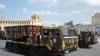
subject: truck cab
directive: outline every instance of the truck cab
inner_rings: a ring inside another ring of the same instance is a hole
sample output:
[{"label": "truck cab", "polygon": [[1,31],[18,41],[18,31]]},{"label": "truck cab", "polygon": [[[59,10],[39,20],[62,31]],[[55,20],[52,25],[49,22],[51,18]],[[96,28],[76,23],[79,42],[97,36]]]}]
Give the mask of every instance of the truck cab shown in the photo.
[{"label": "truck cab", "polygon": [[58,27],[55,27],[51,28],[44,28],[42,32],[43,32],[43,38],[45,38],[46,39],[47,38],[46,42],[45,40],[44,43],[47,43],[48,47],[49,50],[53,51],[57,51],[65,53],[67,53],[73,50],[76,50],[78,46],[78,37],[74,35],[76,34],[74,34],[72,35],[68,33],[70,33],[69,29],[68,31],[67,28]]}]

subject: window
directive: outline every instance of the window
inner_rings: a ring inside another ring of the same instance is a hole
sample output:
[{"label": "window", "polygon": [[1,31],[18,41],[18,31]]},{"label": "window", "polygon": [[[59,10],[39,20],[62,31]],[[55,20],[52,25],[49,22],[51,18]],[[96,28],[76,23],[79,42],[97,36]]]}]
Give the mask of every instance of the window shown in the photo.
[{"label": "window", "polygon": [[3,21],[3,24],[5,24],[5,21]]},{"label": "window", "polygon": [[9,20],[8,23],[9,24],[10,24]]},{"label": "window", "polygon": [[62,34],[65,36],[69,35],[68,32],[69,31],[65,28],[61,28]]},{"label": "window", "polygon": [[8,24],[7,20],[6,23],[7,24]]},{"label": "window", "polygon": [[3,21],[0,21],[0,25],[2,22]]}]

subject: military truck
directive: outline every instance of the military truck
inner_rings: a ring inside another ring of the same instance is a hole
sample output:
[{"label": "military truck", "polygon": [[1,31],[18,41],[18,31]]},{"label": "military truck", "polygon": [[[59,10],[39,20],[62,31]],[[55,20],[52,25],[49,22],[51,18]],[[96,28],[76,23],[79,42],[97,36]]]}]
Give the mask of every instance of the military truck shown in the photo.
[{"label": "military truck", "polygon": [[93,32],[87,31],[81,31],[79,37],[78,46],[81,48],[88,48],[90,44],[94,44],[98,42],[96,37],[95,36]]},{"label": "military truck", "polygon": [[88,34],[89,40],[89,44],[94,44],[98,43],[97,37],[96,36],[94,32],[89,31],[87,32]]},{"label": "military truck", "polygon": [[29,56],[45,56],[58,55],[59,53],[63,55],[66,53],[67,53],[73,50],[76,50],[78,45],[78,37],[76,36],[71,36],[68,34],[68,30],[66,28],[58,27],[48,27],[42,26],[28,25],[25,25],[21,26],[13,26],[5,27],[7,35],[7,39],[8,39],[6,43],[6,46],[5,46],[8,51],[16,53],[25,53]]}]

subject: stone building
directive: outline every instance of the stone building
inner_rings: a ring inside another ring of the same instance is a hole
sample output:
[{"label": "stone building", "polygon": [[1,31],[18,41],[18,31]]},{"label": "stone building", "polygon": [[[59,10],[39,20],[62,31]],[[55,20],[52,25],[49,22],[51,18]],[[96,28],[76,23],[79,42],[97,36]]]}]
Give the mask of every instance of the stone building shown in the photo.
[{"label": "stone building", "polygon": [[34,14],[31,19],[32,20],[9,20],[2,18],[0,20],[0,30],[4,30],[4,27],[8,26],[12,26],[25,25],[41,25],[41,19],[40,15],[36,14]]},{"label": "stone building", "polygon": [[90,22],[94,25],[100,24],[100,13],[96,13],[93,17],[92,15],[92,22]]},{"label": "stone building", "polygon": [[68,21],[70,22],[66,22],[65,25],[68,29],[72,29],[71,28],[75,29],[76,27],[75,26],[75,22],[73,21]]},{"label": "stone building", "polygon": [[100,13],[96,13],[93,17],[92,15],[92,22],[91,22],[94,27],[94,29],[98,36],[99,34],[100,36]]}]

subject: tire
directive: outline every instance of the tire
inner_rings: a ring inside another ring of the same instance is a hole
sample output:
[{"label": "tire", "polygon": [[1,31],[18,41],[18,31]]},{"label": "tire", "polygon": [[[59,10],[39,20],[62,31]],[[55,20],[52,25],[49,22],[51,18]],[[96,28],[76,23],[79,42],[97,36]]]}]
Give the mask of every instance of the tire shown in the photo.
[{"label": "tire", "polygon": [[31,47],[29,51],[29,55],[27,56],[38,56],[38,49],[34,47]]},{"label": "tire", "polygon": [[86,44],[86,48],[89,48],[89,44],[87,42]]},{"label": "tire", "polygon": [[5,48],[8,49],[9,43],[7,42],[6,41]]},{"label": "tire", "polygon": [[13,44],[13,52],[16,53],[20,53],[20,49],[18,44]]},{"label": "tire", "polygon": [[78,45],[81,49],[83,46],[82,41],[79,41],[78,44]]},{"label": "tire", "polygon": [[51,54],[49,54],[49,50],[47,48],[43,48],[41,49],[40,50],[40,54],[39,52],[40,56],[51,56]]},{"label": "tire", "polygon": [[6,45],[7,51],[12,52],[13,50],[12,49],[12,45],[14,44],[7,42]]}]

